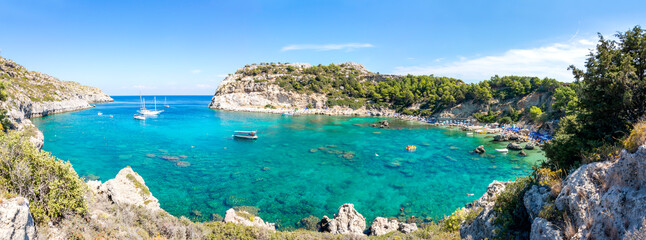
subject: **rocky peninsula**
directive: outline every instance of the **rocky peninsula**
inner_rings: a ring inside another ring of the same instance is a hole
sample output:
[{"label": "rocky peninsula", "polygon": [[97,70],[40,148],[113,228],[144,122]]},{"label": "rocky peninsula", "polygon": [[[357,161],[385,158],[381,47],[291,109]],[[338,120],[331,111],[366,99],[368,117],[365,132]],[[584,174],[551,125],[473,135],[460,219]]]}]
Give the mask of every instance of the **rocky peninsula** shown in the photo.
[{"label": "rocky peninsula", "polygon": [[91,108],[93,103],[111,102],[113,99],[99,89],[94,87],[84,86],[78,83],[69,81],[62,81],[49,75],[35,71],[31,71],[9,59],[0,57],[0,82],[4,83],[7,100],[0,102],[0,109],[4,110],[6,116],[10,122],[9,128],[28,132],[33,142],[40,148],[44,141],[42,133],[32,124],[29,118],[46,116],[52,114],[74,111]]}]

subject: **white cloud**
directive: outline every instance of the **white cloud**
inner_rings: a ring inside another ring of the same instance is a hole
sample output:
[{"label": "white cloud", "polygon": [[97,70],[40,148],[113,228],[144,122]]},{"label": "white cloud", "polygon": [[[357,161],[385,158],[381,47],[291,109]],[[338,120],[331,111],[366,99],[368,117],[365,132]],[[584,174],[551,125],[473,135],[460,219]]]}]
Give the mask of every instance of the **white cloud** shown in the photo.
[{"label": "white cloud", "polygon": [[156,87],[143,85],[134,85],[129,88],[134,89],[143,90],[152,89],[157,89]]},{"label": "white cloud", "polygon": [[211,85],[207,84],[197,84],[196,83],[195,88],[200,89],[213,89],[215,88]]},{"label": "white cloud", "polygon": [[227,74],[219,74],[217,75],[216,76],[216,77],[221,78],[225,78],[229,75]]},{"label": "white cloud", "polygon": [[594,41],[586,39],[581,39],[577,41],[569,41],[566,43],[556,43],[549,45],[536,48],[524,49],[512,49],[507,51],[500,55],[496,55],[472,58],[465,58],[461,57],[456,61],[442,64],[438,63],[429,65],[419,66],[401,66],[395,67],[394,74],[406,74],[421,75],[432,74],[438,76],[445,76],[458,78],[470,82],[475,82],[487,79],[495,75],[513,75],[547,77],[554,78],[560,81],[573,81],[573,76],[567,69],[569,65],[583,66],[586,57],[594,46]]},{"label": "white cloud", "polygon": [[282,48],[281,51],[300,50],[310,50],[321,51],[340,50],[344,50],[349,51],[361,48],[371,48],[375,46],[368,43],[346,43],[344,44],[301,44],[289,45]]},{"label": "white cloud", "polygon": [[191,73],[194,74],[198,74],[202,72],[203,71],[199,69],[198,69],[191,70]]}]

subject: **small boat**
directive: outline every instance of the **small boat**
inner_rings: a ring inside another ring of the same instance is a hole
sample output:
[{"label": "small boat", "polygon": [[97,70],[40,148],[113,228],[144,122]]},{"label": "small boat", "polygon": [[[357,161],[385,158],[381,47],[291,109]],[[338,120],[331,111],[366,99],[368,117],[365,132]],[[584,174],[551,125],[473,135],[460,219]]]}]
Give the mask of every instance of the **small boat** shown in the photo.
[{"label": "small boat", "polygon": [[102,116],[104,114],[102,112],[98,112],[97,114],[98,116]]},{"label": "small boat", "polygon": [[494,149],[499,152],[506,153],[508,152],[508,149],[504,148],[506,149]]},{"label": "small boat", "polygon": [[475,133],[471,132],[467,132],[466,135],[473,135]]},{"label": "small boat", "polygon": [[143,115],[139,114],[135,114],[134,117],[134,119],[140,120],[144,120],[147,118]]},{"label": "small boat", "polygon": [[259,137],[256,135],[256,131],[235,131],[235,134],[232,136],[235,138],[250,139],[255,140]]},{"label": "small boat", "polygon": [[411,151],[409,152],[415,151],[417,147],[414,145],[408,145],[406,148],[406,150]]},{"label": "small boat", "polygon": [[168,108],[170,106],[166,104],[166,98],[165,96],[164,103],[164,107]]},{"label": "small boat", "polygon": [[287,113],[282,113],[282,116],[292,116],[295,114],[291,113],[285,112]]}]

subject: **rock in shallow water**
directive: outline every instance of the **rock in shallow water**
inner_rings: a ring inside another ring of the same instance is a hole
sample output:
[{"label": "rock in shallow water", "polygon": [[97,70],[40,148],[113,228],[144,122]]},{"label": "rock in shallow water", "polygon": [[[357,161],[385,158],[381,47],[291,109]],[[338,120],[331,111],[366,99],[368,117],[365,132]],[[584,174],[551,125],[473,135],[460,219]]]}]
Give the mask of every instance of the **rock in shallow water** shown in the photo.
[{"label": "rock in shallow water", "polygon": [[473,152],[476,153],[480,154],[485,153],[485,150],[483,145],[481,145],[477,147]]}]

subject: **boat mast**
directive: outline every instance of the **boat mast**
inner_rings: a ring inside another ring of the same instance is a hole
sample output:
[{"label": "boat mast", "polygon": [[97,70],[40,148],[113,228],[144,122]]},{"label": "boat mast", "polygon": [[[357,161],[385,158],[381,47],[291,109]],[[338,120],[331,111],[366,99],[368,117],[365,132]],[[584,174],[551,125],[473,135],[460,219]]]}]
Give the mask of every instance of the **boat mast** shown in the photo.
[{"label": "boat mast", "polygon": [[156,106],[156,95],[154,98],[154,107],[155,105],[154,110],[157,111]]}]

